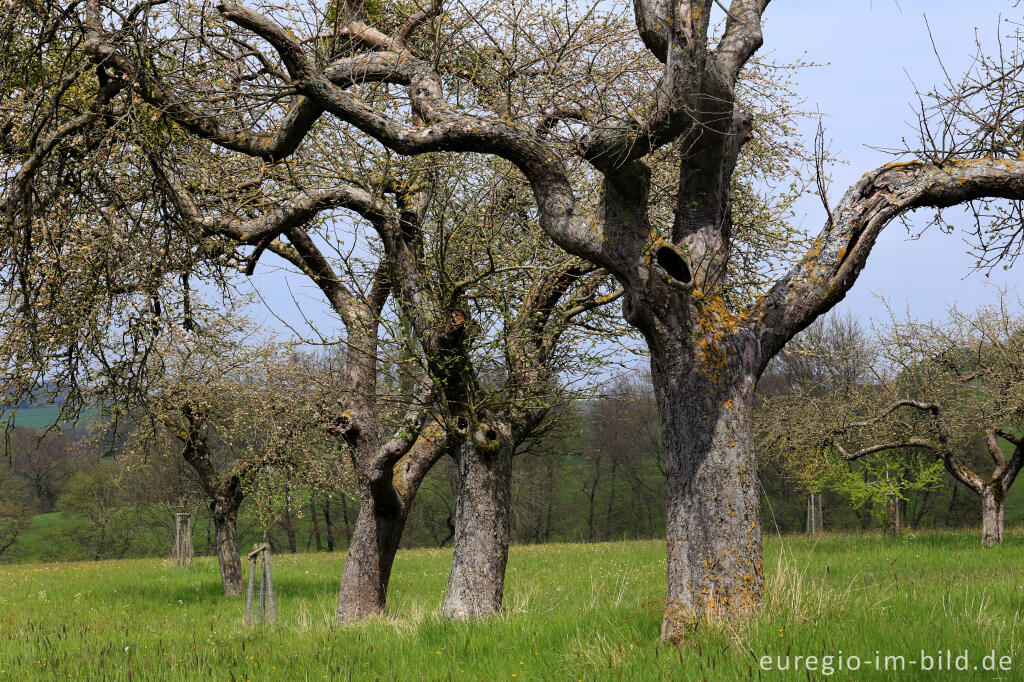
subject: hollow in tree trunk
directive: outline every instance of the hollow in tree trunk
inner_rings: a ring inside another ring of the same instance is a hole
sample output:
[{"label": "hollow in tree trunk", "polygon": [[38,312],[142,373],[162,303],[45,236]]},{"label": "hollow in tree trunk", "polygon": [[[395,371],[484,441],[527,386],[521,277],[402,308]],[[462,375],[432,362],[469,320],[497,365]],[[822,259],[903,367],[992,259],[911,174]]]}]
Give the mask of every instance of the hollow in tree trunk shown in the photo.
[{"label": "hollow in tree trunk", "polygon": [[237,513],[237,507],[217,501],[211,503],[211,514],[215,529],[215,541],[222,582],[223,595],[228,596],[241,596],[244,591],[241,563],[238,547],[236,527]]},{"label": "hollow in tree trunk", "polygon": [[447,617],[461,619],[485,617],[501,609],[510,535],[510,511],[512,468],[512,448],[508,434],[498,434],[493,428],[483,428],[473,437],[467,437],[457,450],[458,483],[455,514],[455,531],[452,565],[442,612]]}]

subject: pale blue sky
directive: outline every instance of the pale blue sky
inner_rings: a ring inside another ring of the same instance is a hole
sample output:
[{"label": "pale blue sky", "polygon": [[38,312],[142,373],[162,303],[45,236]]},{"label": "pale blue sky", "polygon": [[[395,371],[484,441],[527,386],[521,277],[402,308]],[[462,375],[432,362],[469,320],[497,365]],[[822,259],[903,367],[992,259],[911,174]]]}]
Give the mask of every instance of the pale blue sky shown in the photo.
[{"label": "pale blue sky", "polygon": [[[944,79],[927,30],[929,26],[946,68],[955,77],[968,66],[975,47],[975,27],[984,44],[994,47],[1000,11],[1005,18],[1021,19],[1021,10],[1008,1],[980,0],[968,3],[959,0],[774,0],[766,13],[764,52],[783,62],[800,57],[829,65],[806,71],[799,81],[809,107],[827,115],[825,122],[833,151],[849,163],[834,167],[830,200],[837,203],[843,191],[864,173],[893,159],[866,146],[899,147],[903,135],[912,140],[914,85],[926,90]],[[866,318],[886,315],[874,293],[883,294],[900,311],[907,307],[917,318],[942,317],[949,302],[968,308],[993,299],[992,289],[985,281],[1013,285],[1018,281],[1017,270],[993,272],[989,278],[970,272],[973,262],[959,236],[927,232],[919,241],[908,241],[907,229],[895,222],[884,231],[857,283],[840,306]],[[815,228],[823,222],[823,208],[813,200],[802,203],[808,225]],[[923,228],[929,215],[924,211],[917,221]]]},{"label": "pale blue sky", "polygon": [[[975,27],[986,44],[993,46],[1000,16],[1019,19],[1022,13],[1006,0],[975,0],[971,3],[954,0],[773,0],[766,14],[765,45],[760,53],[783,62],[800,58],[827,65],[803,72],[798,90],[807,98],[807,108],[822,111],[833,152],[848,162],[832,169],[833,181],[829,196],[834,204],[860,175],[893,159],[867,146],[898,147],[902,136],[912,136],[914,82],[924,90],[942,81],[943,76],[925,24],[925,14],[947,69],[956,76],[967,66],[974,49]],[[858,282],[839,308],[851,310],[865,321],[885,314],[875,294],[885,295],[899,312],[905,308],[919,318],[941,317],[951,301],[968,308],[993,299],[993,290],[985,283],[1016,284],[1016,273],[997,271],[987,278],[971,271],[972,261],[960,236],[931,232],[912,242],[903,226],[894,222],[883,234]],[[256,283],[274,304],[275,313],[297,326],[303,326],[303,316],[291,301],[282,279],[272,274],[272,257],[262,261]],[[290,285],[306,316],[328,334],[340,334],[340,326],[329,316],[318,291],[303,278],[290,277]],[[811,197],[799,205],[804,224],[815,232],[823,224],[824,212],[817,198]],[[273,327],[285,328],[263,309],[253,312]],[[809,141],[813,138],[814,126],[809,121],[806,132]]]}]

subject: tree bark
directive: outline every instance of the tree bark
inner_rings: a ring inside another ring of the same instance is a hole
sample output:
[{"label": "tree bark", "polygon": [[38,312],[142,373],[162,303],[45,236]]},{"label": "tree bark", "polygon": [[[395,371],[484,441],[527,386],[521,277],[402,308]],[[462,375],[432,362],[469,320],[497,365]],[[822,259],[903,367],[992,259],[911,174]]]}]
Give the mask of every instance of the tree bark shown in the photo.
[{"label": "tree bark", "polygon": [[485,617],[499,611],[501,607],[510,536],[511,483],[512,479],[512,447],[506,433],[500,436],[492,428],[484,431],[479,442],[468,436],[455,452],[458,474],[455,516],[455,536],[451,571],[442,610],[444,616],[457,619],[465,619]]},{"label": "tree bark", "polygon": [[1003,540],[1004,520],[1004,493],[1002,485],[999,481],[986,482],[981,492],[982,508],[982,547],[988,547],[994,545],[1001,544]]},{"label": "tree bark", "polygon": [[371,492],[365,491],[361,496],[361,504],[349,544],[342,577],[338,605],[336,614],[339,621],[351,622],[382,613],[386,607],[386,596],[393,563],[407,518],[406,512],[398,505],[387,505],[376,502]]},{"label": "tree bark", "polygon": [[224,596],[241,596],[244,591],[241,562],[239,553],[236,528],[237,514],[237,506],[226,504],[222,501],[214,501],[211,505],[211,514],[215,529],[215,541],[222,582],[222,588]]},{"label": "tree bark", "polygon": [[754,377],[728,354],[701,359],[690,372],[680,370],[690,363],[680,361],[685,351],[672,349],[671,342],[652,344],[652,372],[667,448],[667,599],[661,635],[669,641],[678,641],[698,622],[746,615],[760,604],[763,587],[762,548],[756,457],[752,441],[752,400]]},{"label": "tree bark", "polygon": [[347,496],[342,495],[341,499],[342,517],[343,517],[344,531],[347,545],[351,545],[352,535],[352,526],[349,515],[347,503]]}]

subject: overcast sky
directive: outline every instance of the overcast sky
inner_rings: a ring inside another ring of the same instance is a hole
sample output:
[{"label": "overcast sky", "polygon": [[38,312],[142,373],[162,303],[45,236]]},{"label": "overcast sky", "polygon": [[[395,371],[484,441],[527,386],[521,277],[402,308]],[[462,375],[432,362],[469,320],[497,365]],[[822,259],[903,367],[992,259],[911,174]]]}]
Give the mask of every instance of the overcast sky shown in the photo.
[{"label": "overcast sky", "polygon": [[[822,111],[832,151],[848,163],[834,167],[830,198],[834,204],[862,174],[894,159],[869,147],[898,148],[902,136],[912,136],[914,83],[924,90],[944,80],[928,31],[928,24],[946,67],[955,76],[967,66],[975,45],[975,28],[985,44],[993,46],[1001,11],[1004,19],[1020,19],[1021,11],[1008,0],[857,0],[773,0],[766,14],[765,43],[760,54],[785,62],[800,58],[826,65],[804,71],[798,82],[809,109]],[[960,236],[926,233],[921,239],[910,242],[906,228],[895,222],[884,231],[857,283],[839,308],[851,310],[865,321],[886,315],[875,294],[885,295],[900,313],[905,309],[920,318],[941,317],[951,301],[967,309],[993,298],[991,283],[1015,285],[1015,271],[994,273],[988,278],[971,271],[972,261]],[[303,326],[303,313],[329,334],[340,334],[340,327],[329,314],[318,291],[303,278],[290,277],[291,291],[285,290],[282,279],[268,274],[271,258],[264,258],[255,284],[274,302],[275,313],[297,326]],[[824,222],[824,210],[813,196],[800,205],[801,220],[816,232]],[[269,325],[284,328],[265,308],[253,312]],[[302,313],[288,300],[292,294],[300,302]],[[814,124],[807,123],[808,142],[813,138]],[[922,227],[929,214],[924,212],[918,221]]]}]

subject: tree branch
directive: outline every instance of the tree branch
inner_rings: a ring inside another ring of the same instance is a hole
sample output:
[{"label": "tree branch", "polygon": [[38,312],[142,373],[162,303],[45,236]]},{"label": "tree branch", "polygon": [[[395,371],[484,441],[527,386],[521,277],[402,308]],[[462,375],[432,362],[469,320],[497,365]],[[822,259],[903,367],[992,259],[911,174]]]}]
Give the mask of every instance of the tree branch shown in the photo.
[{"label": "tree branch", "polygon": [[409,408],[390,439],[380,447],[370,466],[371,478],[376,479],[390,479],[393,475],[393,468],[410,450],[415,444],[426,424],[430,415],[429,409],[433,401],[434,393],[433,384],[427,382],[423,390],[415,399],[413,405]]},{"label": "tree branch", "polygon": [[733,0],[728,10],[725,32],[715,51],[724,72],[735,82],[742,68],[763,43],[762,24],[762,16],[770,0]]},{"label": "tree branch", "polygon": [[941,457],[938,445],[925,439],[913,438],[903,441],[895,441],[887,442],[866,447],[851,453],[846,450],[843,446],[836,441],[828,441],[832,446],[836,448],[842,458],[848,461],[854,461],[868,455],[883,451],[897,449],[913,447],[918,447],[931,450],[937,457]]},{"label": "tree branch", "polygon": [[337,208],[347,208],[355,211],[372,222],[383,218],[377,211],[378,205],[366,191],[352,185],[338,184],[332,187],[301,190],[295,195],[280,203],[271,211],[257,218],[245,220],[227,216],[206,216],[172,169],[168,166],[153,152],[149,152],[148,156],[162,189],[182,216],[208,233],[227,236],[244,245],[257,245],[272,240],[294,228],[306,225],[322,211]]},{"label": "tree branch", "polygon": [[988,431],[986,435],[986,440],[989,452],[996,466],[995,470],[993,474],[993,478],[1000,478],[1006,469],[1007,462],[998,441],[997,435],[995,431]]},{"label": "tree branch", "polygon": [[834,223],[827,224],[803,258],[750,309],[749,316],[753,329],[761,344],[759,372],[787,341],[844,297],[857,278],[880,232],[897,216],[917,208],[950,206],[982,197],[1024,199],[1024,160],[975,159],[947,163],[941,166],[917,162],[890,164],[867,174],[849,190],[833,212]]},{"label": "tree branch", "polygon": [[398,60],[409,79],[409,94],[416,112],[428,124],[424,126],[409,126],[382,114],[333,83],[303,52],[301,43],[280,26],[257,12],[236,4],[224,3],[218,7],[225,17],[243,28],[253,31],[274,47],[302,92],[341,120],[347,122],[391,149],[405,155],[415,155],[436,151],[473,152],[496,155],[514,163],[529,181],[538,205],[541,226],[561,246],[570,252],[597,263],[605,263],[599,236],[590,224],[574,219],[575,202],[566,169],[558,156],[536,132],[496,118],[484,118],[452,112],[441,94],[440,79],[429,63],[410,59]]},{"label": "tree branch", "polygon": [[938,418],[941,408],[937,403],[929,403],[906,399],[901,399],[896,401],[883,410],[880,414],[873,418],[865,421],[849,423],[835,430],[836,434],[843,433],[855,428],[865,428],[881,421],[901,407],[911,407],[920,411],[928,413],[931,417]]},{"label": "tree branch", "polygon": [[397,34],[397,39],[404,45],[421,25],[431,18],[441,15],[441,0],[431,0],[431,4],[428,8],[422,9],[412,14],[400,28]]}]

